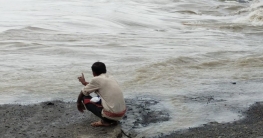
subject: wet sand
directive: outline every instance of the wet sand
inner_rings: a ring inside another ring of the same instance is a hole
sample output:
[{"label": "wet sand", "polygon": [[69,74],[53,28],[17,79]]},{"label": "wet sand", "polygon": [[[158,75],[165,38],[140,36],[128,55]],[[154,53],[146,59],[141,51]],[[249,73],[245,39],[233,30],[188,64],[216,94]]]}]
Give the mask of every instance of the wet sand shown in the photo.
[{"label": "wet sand", "polygon": [[[99,127],[95,128],[90,126],[90,123],[99,119],[88,111],[83,114],[78,112],[75,103],[67,103],[59,101],[53,101],[30,105],[9,104],[0,106],[1,123],[0,128],[0,133],[1,137],[12,138],[18,138],[22,137],[33,138],[63,138],[92,138],[96,137],[105,138],[127,138],[121,130],[123,129],[129,137],[139,137],[133,129],[146,126],[151,123],[158,123],[164,121],[169,121],[169,114],[165,111],[150,110],[152,105],[159,104],[156,100],[144,98],[138,98],[136,99],[126,99],[128,111],[126,115],[119,125],[112,127]],[[237,137],[242,138],[263,138],[263,103],[257,102],[246,111],[244,111],[245,118],[236,122],[221,124],[215,122],[207,124],[203,126],[195,128],[190,128],[186,130],[176,131],[171,134],[165,134],[155,137],[166,138],[206,138],[210,137],[214,138],[233,138]]]},{"label": "wet sand", "polygon": [[162,136],[162,138],[263,138],[263,102],[256,102],[255,104],[250,107],[247,111],[243,111],[243,113],[245,117],[244,119],[229,123],[224,123],[220,124],[215,122],[212,122],[208,124],[206,124],[201,127],[194,128],[190,128],[187,130],[177,131],[172,134]]}]

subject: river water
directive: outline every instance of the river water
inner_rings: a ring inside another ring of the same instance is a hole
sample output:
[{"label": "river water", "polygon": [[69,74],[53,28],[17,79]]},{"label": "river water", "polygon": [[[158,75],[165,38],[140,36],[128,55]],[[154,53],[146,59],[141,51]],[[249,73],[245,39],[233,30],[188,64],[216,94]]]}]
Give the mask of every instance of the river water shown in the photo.
[{"label": "river water", "polygon": [[153,97],[159,100],[164,109],[168,109],[171,117],[170,121],[151,125],[141,129],[142,133],[156,135],[162,132],[169,132],[180,129],[197,126],[209,122],[229,122],[243,117],[239,112],[253,103],[262,99],[263,63],[263,0],[250,1],[216,0],[102,0],[91,0],[85,1],[73,0],[0,0],[0,104],[17,103],[28,104],[50,100],[75,101],[82,86],[76,78],[83,72],[88,80],[92,77],[90,66],[97,61],[105,62],[109,73],[117,78],[123,89],[125,98],[131,98],[141,96]]}]

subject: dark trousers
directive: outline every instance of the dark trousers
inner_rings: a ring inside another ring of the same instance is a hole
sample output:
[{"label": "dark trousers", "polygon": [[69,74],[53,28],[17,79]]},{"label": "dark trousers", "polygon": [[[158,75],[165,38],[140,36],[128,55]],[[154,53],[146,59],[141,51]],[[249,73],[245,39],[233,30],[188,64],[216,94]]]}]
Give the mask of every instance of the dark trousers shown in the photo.
[{"label": "dark trousers", "polygon": [[[90,111],[95,115],[103,120],[103,122],[110,123],[115,123],[118,121],[107,119],[109,118],[102,117],[102,111],[103,107],[99,107],[92,103],[89,103],[85,104],[85,105],[88,111],[89,110]],[[85,96],[84,99],[90,99],[93,97],[89,96]]]}]

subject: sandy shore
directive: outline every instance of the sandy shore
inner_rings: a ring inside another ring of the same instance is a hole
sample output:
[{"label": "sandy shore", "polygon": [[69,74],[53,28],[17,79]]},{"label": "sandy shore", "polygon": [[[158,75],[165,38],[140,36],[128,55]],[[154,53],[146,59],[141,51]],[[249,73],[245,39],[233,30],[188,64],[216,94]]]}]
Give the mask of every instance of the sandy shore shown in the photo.
[{"label": "sandy shore", "polygon": [[[126,137],[121,131],[121,129],[125,130],[129,130],[127,134],[131,137],[138,137],[135,131],[131,130],[142,126],[146,126],[151,123],[157,123],[163,121],[169,121],[169,114],[164,111],[159,111],[151,110],[150,106],[159,103],[152,99],[138,98],[140,99],[127,100],[128,111],[125,118],[123,120],[119,125],[112,127],[104,128],[106,127],[95,128],[90,126],[90,123],[99,119],[89,112],[82,114],[77,111],[75,103],[67,103],[59,101],[53,101],[30,105],[21,105],[15,104],[1,105],[0,108],[1,121],[0,132],[0,136],[6,138],[20,138],[24,137],[29,138],[71,138],[92,138],[96,137],[105,138],[117,138]],[[263,138],[263,103],[257,102],[246,111],[244,113],[247,118],[231,123],[222,124],[214,123],[207,124],[201,127],[193,128],[186,130],[177,131],[171,134],[165,134],[155,137],[168,138],[209,138],[207,137],[216,138]]]}]

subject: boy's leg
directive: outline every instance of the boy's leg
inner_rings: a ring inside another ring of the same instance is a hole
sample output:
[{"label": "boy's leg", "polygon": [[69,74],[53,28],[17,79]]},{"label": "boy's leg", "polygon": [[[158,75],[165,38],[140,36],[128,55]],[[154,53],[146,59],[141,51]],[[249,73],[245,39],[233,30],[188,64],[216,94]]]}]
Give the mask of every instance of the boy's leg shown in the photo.
[{"label": "boy's leg", "polygon": [[[104,121],[101,123],[112,124],[117,124],[117,121],[108,119],[104,117],[103,118],[101,113],[103,108],[104,107],[99,107],[94,104],[90,103],[86,103],[88,104],[85,104],[86,109],[90,111],[95,115],[100,118],[102,119],[100,120]],[[86,96],[83,98],[87,99],[91,99],[93,97],[89,96]]]},{"label": "boy's leg", "polygon": [[[100,118],[102,118],[101,112],[103,108],[101,107],[99,107],[94,104],[90,103],[86,103],[85,105],[86,109],[90,111],[94,114]],[[85,96],[83,99],[84,102],[84,99],[90,99],[93,97],[89,96]]]},{"label": "boy's leg", "polygon": [[102,118],[101,112],[103,108],[101,107],[95,106],[97,105],[90,103],[89,103],[85,104],[85,105],[87,109],[88,110],[92,112],[92,113],[100,118]]}]

